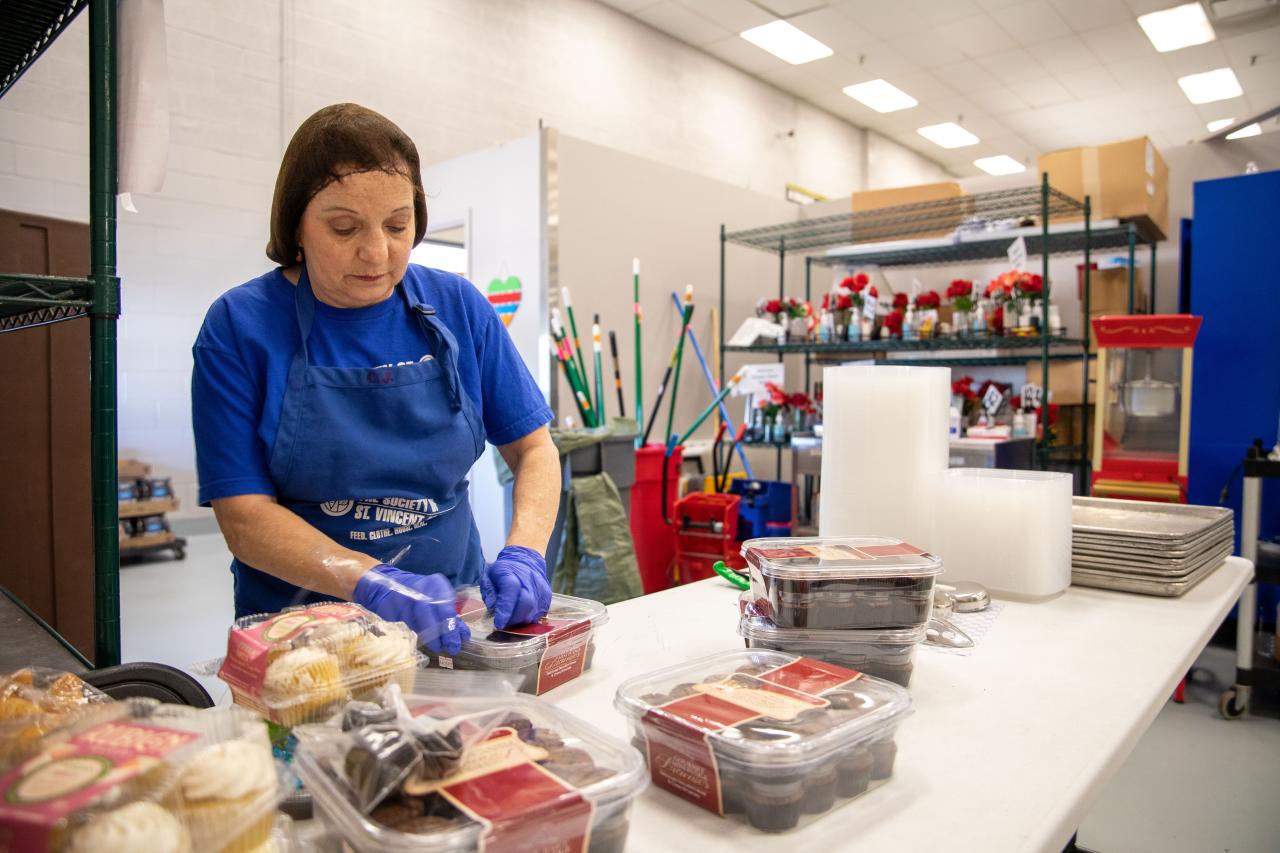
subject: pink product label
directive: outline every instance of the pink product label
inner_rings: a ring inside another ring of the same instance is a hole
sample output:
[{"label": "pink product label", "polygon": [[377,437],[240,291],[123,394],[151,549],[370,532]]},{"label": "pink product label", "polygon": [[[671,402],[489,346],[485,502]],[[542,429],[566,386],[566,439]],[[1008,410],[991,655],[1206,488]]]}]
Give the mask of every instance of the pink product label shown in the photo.
[{"label": "pink product label", "polygon": [[198,739],[196,733],[116,721],[95,726],[57,745],[17,767],[0,779],[0,849],[46,849],[52,828],[61,820],[94,801],[108,791],[155,767],[163,757]]},{"label": "pink product label", "polygon": [[367,617],[366,611],[357,605],[334,602],[279,613],[247,628],[233,630],[229,637],[227,654],[218,673],[222,680],[254,696],[260,693],[268,663],[268,654],[271,648],[295,639],[306,630],[320,622],[348,622]]}]

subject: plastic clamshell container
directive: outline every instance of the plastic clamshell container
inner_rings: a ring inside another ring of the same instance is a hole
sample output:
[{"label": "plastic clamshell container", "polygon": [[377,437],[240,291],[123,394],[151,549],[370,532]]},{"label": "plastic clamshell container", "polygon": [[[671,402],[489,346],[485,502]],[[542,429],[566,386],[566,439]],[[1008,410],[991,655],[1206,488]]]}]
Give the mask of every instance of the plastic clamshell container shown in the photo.
[{"label": "plastic clamshell container", "polygon": [[588,599],[554,593],[549,613],[537,624],[501,630],[495,627],[492,613],[485,608],[478,587],[464,587],[457,591],[458,611],[471,630],[471,636],[457,656],[438,655],[426,650],[427,665],[444,669],[500,671],[521,674],[520,692],[538,695],[575,678],[590,668],[595,652],[594,631],[608,621],[608,612],[604,605]]},{"label": "plastic clamshell container", "polygon": [[614,706],[632,721],[633,745],[645,752],[654,784],[709,810],[768,832],[784,832],[857,796],[893,774],[898,726],[911,710],[910,696],[901,686],[857,672],[790,653],[767,650],[747,650],[722,653],[630,679],[618,688]]},{"label": "plastic clamshell container", "polygon": [[739,633],[749,648],[783,651],[831,663],[907,687],[913,674],[915,649],[925,638],[925,627],[850,630],[780,628],[770,620],[757,614],[745,593],[740,600],[742,612],[739,624]]},{"label": "plastic clamshell container", "polygon": [[[271,833],[276,808],[283,791],[262,720],[244,709],[229,707],[200,710],[140,698],[98,705],[77,722],[44,739],[37,754],[0,778],[0,837],[15,843],[14,849],[64,849],[97,844],[100,830],[123,849],[129,845],[118,833],[135,832],[134,849],[147,849],[160,843],[153,833],[174,839],[185,836],[194,850],[249,850],[265,842]],[[116,827],[102,830],[94,825],[127,808]],[[238,741],[241,752],[225,754]]]},{"label": "plastic clamshell container", "polygon": [[940,558],[897,539],[874,537],[813,538],[755,538],[744,542],[741,551],[749,566],[753,602],[756,610],[780,627],[835,629],[911,628],[924,626],[930,616],[935,578],[944,570]]},{"label": "plastic clamshell container", "polygon": [[[323,762],[305,746],[299,750],[297,762],[302,781],[313,794],[316,809],[328,825],[355,850],[387,853],[410,851],[466,851],[486,849],[527,849],[530,838],[536,840],[537,849],[572,849],[590,817],[589,853],[621,853],[625,847],[632,802],[646,786],[643,759],[634,749],[544,701],[528,696],[450,698],[446,700],[409,695],[404,698],[412,714],[427,713],[439,718],[502,709],[509,713],[500,727],[510,726],[515,735],[530,742],[538,734],[555,736],[562,744],[548,748],[537,777],[550,777],[563,793],[540,806],[511,808],[501,797],[490,797],[485,809],[495,837],[485,837],[485,826],[460,814],[454,826],[421,833],[400,831],[377,822],[378,807],[368,816],[361,814],[346,796]],[[595,766],[613,772],[606,777],[578,785],[557,773],[557,754],[582,762],[584,753]],[[468,772],[467,755],[457,775],[483,791],[488,783]],[[460,791],[445,779],[451,799],[459,797]],[[523,847],[519,840],[501,834],[514,832],[526,841]]]},{"label": "plastic clamshell container", "polygon": [[286,726],[322,721],[351,698],[367,698],[390,681],[396,681],[406,691],[412,688],[414,673],[423,658],[417,649],[418,636],[404,623],[387,621],[354,603],[327,602],[282,610],[277,613],[246,616],[236,620],[229,632],[227,654],[217,675],[231,687],[234,703],[250,708],[272,722]]}]

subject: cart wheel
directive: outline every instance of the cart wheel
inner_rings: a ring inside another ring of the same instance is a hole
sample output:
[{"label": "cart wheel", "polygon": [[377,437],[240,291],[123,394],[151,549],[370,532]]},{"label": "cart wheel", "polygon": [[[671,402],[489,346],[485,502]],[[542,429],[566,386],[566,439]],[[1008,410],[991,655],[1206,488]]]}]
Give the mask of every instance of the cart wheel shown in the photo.
[{"label": "cart wheel", "polygon": [[1237,694],[1236,689],[1233,687],[1224,691],[1220,696],[1218,704],[1218,710],[1223,719],[1232,720],[1240,718],[1245,713],[1245,708],[1236,704]]},{"label": "cart wheel", "polygon": [[173,549],[174,558],[177,560],[185,560],[185,548],[181,546],[175,546]]}]

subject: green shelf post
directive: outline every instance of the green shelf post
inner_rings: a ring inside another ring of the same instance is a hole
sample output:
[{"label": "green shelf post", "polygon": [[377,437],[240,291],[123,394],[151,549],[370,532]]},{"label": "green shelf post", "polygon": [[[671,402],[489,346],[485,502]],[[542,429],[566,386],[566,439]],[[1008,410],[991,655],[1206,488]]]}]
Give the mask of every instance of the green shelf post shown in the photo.
[{"label": "green shelf post", "polygon": [[720,387],[724,387],[725,377],[725,336],[725,321],[726,299],[725,287],[726,283],[726,229],[723,222],[720,226],[719,268],[719,315],[717,319],[719,327],[719,342],[720,346],[718,383]]},{"label": "green shelf post", "polygon": [[1049,392],[1049,343],[1050,339],[1049,320],[1049,267],[1050,259],[1049,244],[1050,188],[1048,172],[1042,172],[1041,197],[1042,252],[1041,253],[1043,285],[1041,299],[1042,308],[1041,329],[1042,414],[1044,423],[1040,424],[1041,435],[1038,441],[1041,469],[1047,469],[1049,458],[1049,433],[1047,396]]},{"label": "green shelf post", "polygon": [[1129,223],[1127,230],[1128,236],[1128,313],[1133,315],[1134,309],[1135,283],[1135,266],[1136,230],[1133,224]]},{"label": "green shelf post", "polygon": [[[811,300],[811,279],[812,257],[806,255],[805,260],[805,301],[809,304],[812,311]],[[805,394],[811,393],[811,352],[805,352]]]},{"label": "green shelf post", "polygon": [[1157,256],[1157,243],[1154,239],[1150,239],[1150,263],[1149,286],[1149,298],[1148,313],[1155,314],[1156,310],[1157,270],[1156,266]]},{"label": "green shelf post", "polygon": [[115,0],[92,0],[90,8],[90,211],[92,304],[90,308],[91,458],[94,558],[94,665],[99,668],[120,663],[119,542],[117,448],[116,325],[120,307],[120,283],[116,273],[117,141],[116,137],[117,21]]},{"label": "green shelf post", "polygon": [[1092,232],[1091,217],[1092,209],[1090,196],[1086,195],[1084,201],[1084,241],[1083,326],[1081,338],[1083,342],[1082,369],[1082,399],[1081,422],[1083,440],[1079,468],[1081,476],[1081,487],[1087,495],[1091,490],[1090,477],[1091,462],[1088,452],[1088,445],[1090,433],[1088,415],[1089,407],[1089,377],[1091,322],[1091,236]]},{"label": "green shelf post", "polygon": [[[785,269],[786,247],[786,237],[779,239],[779,268],[778,297],[780,301],[785,301]],[[783,457],[782,446],[778,444],[776,450],[776,480],[782,481],[782,467]],[[785,362],[785,355],[780,351],[777,356],[777,361],[781,363]],[[788,314],[788,324],[790,319]],[[784,326],[784,335],[786,330]]]}]

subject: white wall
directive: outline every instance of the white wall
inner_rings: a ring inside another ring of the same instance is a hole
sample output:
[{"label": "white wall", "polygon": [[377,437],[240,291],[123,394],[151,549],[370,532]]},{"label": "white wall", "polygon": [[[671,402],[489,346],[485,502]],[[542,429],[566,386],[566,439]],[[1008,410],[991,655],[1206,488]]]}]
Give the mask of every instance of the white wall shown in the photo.
[{"label": "white wall", "polygon": [[[318,106],[351,99],[387,113],[415,139],[427,164],[532,134],[540,120],[577,137],[776,198],[789,180],[838,198],[855,188],[936,180],[942,172],[935,164],[828,114],[592,0],[433,0],[361,3],[339,0],[167,0],[166,10],[173,124],[168,176],[162,193],[135,198],[140,213],[121,215],[119,231],[124,313],[120,327],[121,453],[145,456],[173,477],[186,515],[194,513],[195,481],[188,398],[191,344],[207,306],[223,291],[265,270],[266,224],[277,161],[291,131]],[[82,15],[0,102],[0,207],[87,221],[87,17]]]}]

